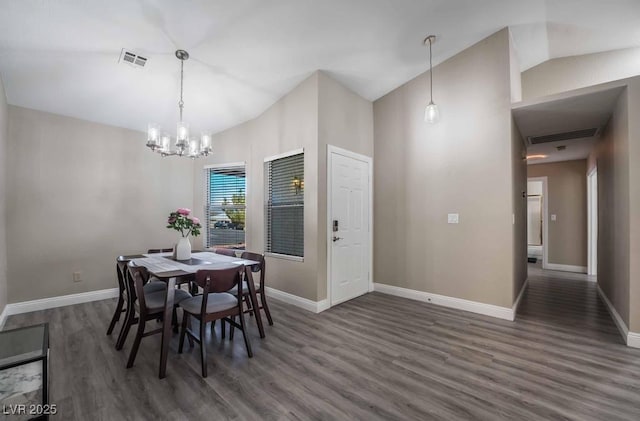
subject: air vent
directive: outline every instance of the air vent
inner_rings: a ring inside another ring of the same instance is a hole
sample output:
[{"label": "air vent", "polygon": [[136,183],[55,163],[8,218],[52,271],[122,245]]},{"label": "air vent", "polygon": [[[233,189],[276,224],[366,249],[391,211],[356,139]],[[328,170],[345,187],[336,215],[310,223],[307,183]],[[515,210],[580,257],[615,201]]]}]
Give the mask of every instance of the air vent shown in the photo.
[{"label": "air vent", "polygon": [[553,134],[548,135],[534,136],[529,136],[527,139],[529,144],[532,145],[561,141],[583,138],[587,138],[595,136],[598,132],[598,128],[592,128],[588,129],[584,129],[572,131]]},{"label": "air vent", "polygon": [[123,49],[122,49],[119,61],[120,63],[124,63],[130,65],[134,67],[140,68],[145,66],[148,60],[148,59],[133,52]]}]

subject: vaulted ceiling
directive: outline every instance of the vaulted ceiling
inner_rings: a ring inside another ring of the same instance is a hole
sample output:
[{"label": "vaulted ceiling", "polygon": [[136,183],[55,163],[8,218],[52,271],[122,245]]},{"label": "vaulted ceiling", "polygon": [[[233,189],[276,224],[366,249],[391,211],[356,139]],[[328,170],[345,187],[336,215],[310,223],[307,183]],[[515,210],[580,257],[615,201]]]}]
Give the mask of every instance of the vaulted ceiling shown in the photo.
[{"label": "vaulted ceiling", "polygon": [[[185,121],[190,122],[193,130],[211,129],[215,133],[255,117],[318,68],[323,70],[366,99],[374,100],[428,69],[424,37],[433,33],[439,37],[434,47],[434,64],[445,60],[505,26],[510,26],[523,70],[554,57],[583,54],[640,45],[640,1],[634,0],[307,0],[159,0],[0,0],[0,71],[10,104],[71,116],[112,125],[145,131],[147,122],[155,121],[175,132],[179,83],[179,65],[173,51],[186,48],[192,57],[185,65]],[[149,58],[146,66],[141,69],[118,63],[123,47]]]}]

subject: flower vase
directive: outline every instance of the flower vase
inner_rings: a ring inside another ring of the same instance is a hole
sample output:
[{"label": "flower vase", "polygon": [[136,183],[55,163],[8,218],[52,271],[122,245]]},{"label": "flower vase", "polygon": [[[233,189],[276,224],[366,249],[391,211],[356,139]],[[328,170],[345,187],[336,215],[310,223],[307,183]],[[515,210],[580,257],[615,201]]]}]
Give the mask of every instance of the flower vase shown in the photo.
[{"label": "flower vase", "polygon": [[191,259],[191,244],[188,237],[181,237],[175,247],[175,256],[176,260],[187,260]]}]

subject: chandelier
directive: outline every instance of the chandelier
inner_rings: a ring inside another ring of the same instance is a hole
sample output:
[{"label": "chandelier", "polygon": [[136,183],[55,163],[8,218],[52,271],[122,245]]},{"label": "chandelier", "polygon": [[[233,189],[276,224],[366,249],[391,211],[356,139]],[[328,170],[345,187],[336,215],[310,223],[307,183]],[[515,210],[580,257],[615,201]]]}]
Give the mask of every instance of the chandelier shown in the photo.
[{"label": "chandelier", "polygon": [[146,146],[150,148],[152,151],[160,153],[163,157],[175,155],[189,157],[193,159],[211,154],[212,148],[211,144],[212,138],[211,134],[207,132],[201,133],[200,139],[194,137],[190,137],[189,126],[183,119],[183,110],[184,106],[183,95],[183,89],[184,63],[189,57],[188,51],[183,50],[178,50],[174,53],[180,61],[180,99],[178,103],[180,120],[177,124],[177,130],[173,149],[171,145],[172,139],[168,133],[163,132],[159,124],[151,123],[148,126]]}]

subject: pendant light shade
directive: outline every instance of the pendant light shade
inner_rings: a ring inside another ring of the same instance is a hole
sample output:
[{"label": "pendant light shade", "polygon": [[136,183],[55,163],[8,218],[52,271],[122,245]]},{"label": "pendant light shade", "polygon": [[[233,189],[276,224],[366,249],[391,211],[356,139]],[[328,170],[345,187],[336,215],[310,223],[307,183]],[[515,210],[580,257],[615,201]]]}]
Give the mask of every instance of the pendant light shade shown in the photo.
[{"label": "pendant light shade", "polygon": [[424,44],[429,46],[429,73],[430,83],[429,87],[430,93],[430,100],[428,104],[425,109],[424,118],[425,122],[432,124],[434,124],[438,122],[440,118],[440,114],[438,106],[434,103],[433,98],[433,78],[432,55],[432,45],[436,39],[436,35],[430,35],[424,40]]}]

